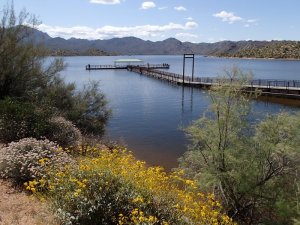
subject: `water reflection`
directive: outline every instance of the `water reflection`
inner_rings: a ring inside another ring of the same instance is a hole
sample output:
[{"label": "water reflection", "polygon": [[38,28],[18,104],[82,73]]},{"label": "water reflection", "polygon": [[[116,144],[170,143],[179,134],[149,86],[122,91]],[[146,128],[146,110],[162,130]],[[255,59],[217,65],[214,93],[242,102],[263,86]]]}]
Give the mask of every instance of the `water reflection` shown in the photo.
[{"label": "water reflection", "polygon": [[288,106],[295,107],[300,107],[300,99],[287,99],[278,97],[266,96],[260,96],[258,99],[258,101],[264,102],[266,106],[267,106],[274,103],[277,104]]}]

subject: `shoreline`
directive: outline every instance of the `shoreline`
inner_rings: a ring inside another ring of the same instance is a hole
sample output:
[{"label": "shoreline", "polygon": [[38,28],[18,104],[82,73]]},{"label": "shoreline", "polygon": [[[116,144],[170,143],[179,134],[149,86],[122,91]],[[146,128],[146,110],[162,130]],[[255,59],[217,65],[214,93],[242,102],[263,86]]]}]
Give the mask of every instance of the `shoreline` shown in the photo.
[{"label": "shoreline", "polygon": [[203,57],[212,58],[217,58],[232,59],[236,59],[253,60],[269,60],[273,61],[271,60],[278,61],[300,61],[300,57],[299,59],[297,58],[263,58],[247,57],[237,57],[221,56],[205,56]]}]

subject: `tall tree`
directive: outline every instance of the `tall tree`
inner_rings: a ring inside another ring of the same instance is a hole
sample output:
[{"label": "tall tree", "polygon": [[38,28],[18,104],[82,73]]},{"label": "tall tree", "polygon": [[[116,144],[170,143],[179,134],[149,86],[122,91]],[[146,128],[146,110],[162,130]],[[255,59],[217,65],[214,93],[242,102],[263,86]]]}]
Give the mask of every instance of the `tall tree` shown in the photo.
[{"label": "tall tree", "polygon": [[104,130],[105,124],[110,115],[110,111],[107,107],[107,102],[104,95],[99,88],[99,84],[96,82],[86,85],[84,90],[76,90],[75,83],[67,83],[60,77],[59,73],[65,66],[62,59],[56,58],[49,58],[46,51],[42,45],[37,45],[35,41],[35,34],[34,29],[38,24],[37,19],[24,10],[20,12],[18,16],[16,16],[12,3],[11,6],[4,7],[0,12],[0,17],[1,21],[0,28],[0,101],[7,98],[14,99],[14,102],[21,101],[27,101],[32,103],[36,106],[38,110],[47,108],[47,111],[51,110],[54,114],[61,115],[75,124],[86,134],[101,135]]},{"label": "tall tree", "polygon": [[0,13],[1,17],[0,38],[0,99],[7,97],[28,97],[38,92],[58,77],[58,72],[63,69],[63,62],[59,59],[55,59],[46,66],[44,62],[46,56],[46,52],[42,46],[34,46],[34,40],[33,29],[38,23],[35,17],[31,15],[24,10],[20,12],[17,17],[12,4],[10,7],[4,7]]}]

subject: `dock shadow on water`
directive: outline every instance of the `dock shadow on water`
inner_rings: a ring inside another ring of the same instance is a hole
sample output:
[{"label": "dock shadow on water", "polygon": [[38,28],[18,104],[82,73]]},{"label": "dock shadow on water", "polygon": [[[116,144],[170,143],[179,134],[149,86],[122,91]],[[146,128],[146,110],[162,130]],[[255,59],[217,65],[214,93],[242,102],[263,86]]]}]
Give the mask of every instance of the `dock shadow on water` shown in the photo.
[{"label": "dock shadow on water", "polygon": [[266,104],[273,104],[271,103],[283,105],[289,107],[296,107],[300,109],[300,99],[290,99],[277,97],[267,96],[261,96],[256,100],[259,101],[260,101]]}]

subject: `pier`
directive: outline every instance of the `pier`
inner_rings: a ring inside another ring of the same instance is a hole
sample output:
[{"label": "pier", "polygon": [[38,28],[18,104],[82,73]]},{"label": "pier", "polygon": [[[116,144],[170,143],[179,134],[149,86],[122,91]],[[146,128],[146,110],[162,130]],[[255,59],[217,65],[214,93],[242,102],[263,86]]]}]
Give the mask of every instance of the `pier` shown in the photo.
[{"label": "pier", "polygon": [[[194,77],[194,61],[195,59],[194,54],[183,54],[183,71],[182,75],[180,74],[169,72],[161,69],[169,69],[170,65],[166,63],[158,64],[145,64],[143,60],[137,59],[119,59],[114,61],[114,65],[92,65],[88,64],[86,67],[86,70],[97,70],[126,69],[129,71],[141,74],[158,79],[173,83],[178,85],[187,86],[199,88],[209,89],[211,86],[218,85],[225,80],[224,79],[213,77]],[[283,80],[261,79],[257,79],[255,80],[250,80],[247,85],[246,83],[242,89],[246,92],[253,92],[256,90],[260,90],[262,96],[273,96],[291,99],[296,99],[300,100],[300,80]],[[192,76],[185,75],[185,67],[186,59],[192,59]]]},{"label": "pier", "polygon": [[131,58],[127,59],[119,59],[115,60],[113,65],[89,65],[91,64],[86,65],[86,70],[102,70],[121,69],[128,69],[128,67],[133,66],[146,68],[151,69],[169,69],[170,67],[170,65],[166,63],[158,64],[151,64],[147,63],[145,64],[143,60],[139,59],[136,59]]},{"label": "pier", "polygon": [[[178,85],[189,86],[197,88],[202,88],[209,89],[211,86],[220,84],[223,79],[211,77],[193,77],[169,72],[145,67],[137,66],[127,66],[128,71],[134,72],[158,79],[177,84]],[[282,80],[260,79],[250,80],[248,84],[244,85],[244,90],[247,92],[252,92],[256,90],[260,90],[262,95],[269,96],[267,95],[295,99],[300,99],[300,80]]]},{"label": "pier", "polygon": [[[86,64],[86,70],[102,70],[119,69],[129,69],[127,68],[133,66],[131,65],[112,65],[92,65],[88,64],[87,66]],[[164,64],[146,64],[134,65],[134,66],[143,68],[154,69],[169,69],[170,67],[170,65],[166,63],[162,63]]]}]

